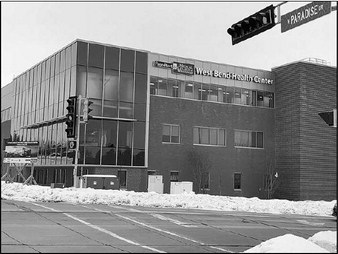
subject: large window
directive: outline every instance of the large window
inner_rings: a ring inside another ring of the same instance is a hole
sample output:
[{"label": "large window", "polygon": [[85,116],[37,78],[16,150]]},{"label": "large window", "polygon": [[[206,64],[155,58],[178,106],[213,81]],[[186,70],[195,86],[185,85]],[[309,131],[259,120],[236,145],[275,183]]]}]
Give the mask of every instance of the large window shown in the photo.
[{"label": "large window", "polygon": [[227,103],[252,106],[274,108],[274,93],[265,91],[259,91],[236,87],[230,87],[222,85],[206,84],[197,82],[180,80],[168,79],[152,76],[150,78],[150,94],[155,95],[184,98],[207,101]]},{"label": "large window", "polygon": [[259,132],[246,130],[235,130],[235,146],[253,148],[263,148],[263,132]]},{"label": "large window", "polygon": [[221,128],[200,127],[194,127],[193,130],[193,143],[196,145],[205,145],[222,146],[226,146],[226,130]]},{"label": "large window", "polygon": [[180,143],[180,127],[179,125],[167,124],[163,124],[162,129],[162,142],[165,143]]}]

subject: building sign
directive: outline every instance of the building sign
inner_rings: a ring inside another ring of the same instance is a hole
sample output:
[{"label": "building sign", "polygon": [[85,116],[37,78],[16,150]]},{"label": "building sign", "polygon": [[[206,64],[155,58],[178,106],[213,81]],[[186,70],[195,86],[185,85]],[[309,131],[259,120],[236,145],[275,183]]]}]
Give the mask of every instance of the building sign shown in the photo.
[{"label": "building sign", "polygon": [[286,14],[281,16],[281,32],[284,32],[294,28],[301,25],[318,18],[330,13],[331,11],[331,2],[313,2],[309,4],[308,4],[297,9]]},{"label": "building sign", "polygon": [[176,62],[170,63],[163,62],[159,61],[155,61],[154,64],[155,67],[164,68],[170,68],[172,72],[173,73],[177,74],[194,75],[194,65],[190,64]]},{"label": "building sign", "polygon": [[251,76],[247,74],[239,74],[227,72],[228,73],[222,72],[220,72],[216,70],[205,70],[201,68],[195,68],[195,74],[199,75],[216,77],[217,78],[222,78],[235,80],[242,81],[258,83],[272,85],[274,80],[266,78],[262,78],[256,75],[257,76]]},{"label": "building sign", "polygon": [[209,76],[218,78],[222,78],[236,80],[241,81],[252,82],[256,83],[272,85],[273,84],[273,80],[272,79],[264,78],[257,76],[251,76],[247,74],[239,74],[227,72],[228,73],[217,71],[219,70],[206,70],[202,68],[197,67],[193,67],[195,66],[191,64],[172,62],[174,63],[168,63],[159,61],[155,61],[154,64],[155,67],[164,68],[170,68],[172,71],[172,73],[176,73],[190,75],[194,75],[194,74],[198,75]]},{"label": "building sign", "polygon": [[190,75],[194,75],[194,65],[190,64],[183,63],[173,62],[172,67],[172,72],[181,74]]},{"label": "building sign", "polygon": [[5,148],[4,159],[3,163],[29,163],[36,162],[37,160],[38,151],[39,147],[39,142],[37,141],[23,141],[19,142],[9,141],[6,144]]}]

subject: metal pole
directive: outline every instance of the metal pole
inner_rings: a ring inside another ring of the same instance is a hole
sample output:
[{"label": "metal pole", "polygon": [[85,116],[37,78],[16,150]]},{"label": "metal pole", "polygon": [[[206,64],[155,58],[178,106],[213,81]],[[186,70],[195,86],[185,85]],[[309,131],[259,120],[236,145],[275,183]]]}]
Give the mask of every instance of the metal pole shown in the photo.
[{"label": "metal pole", "polygon": [[80,137],[80,129],[81,119],[80,115],[81,105],[82,96],[80,94],[78,97],[77,114],[78,121],[77,125],[76,140],[75,160],[75,163],[73,173],[74,183],[74,187],[78,187],[77,171],[78,167],[79,149],[80,143],[79,145]]},{"label": "metal pole", "polygon": [[280,6],[288,2],[286,1],[285,1],[281,3],[275,6],[274,6],[277,10],[277,20],[276,24],[280,24],[281,22],[281,15]]}]

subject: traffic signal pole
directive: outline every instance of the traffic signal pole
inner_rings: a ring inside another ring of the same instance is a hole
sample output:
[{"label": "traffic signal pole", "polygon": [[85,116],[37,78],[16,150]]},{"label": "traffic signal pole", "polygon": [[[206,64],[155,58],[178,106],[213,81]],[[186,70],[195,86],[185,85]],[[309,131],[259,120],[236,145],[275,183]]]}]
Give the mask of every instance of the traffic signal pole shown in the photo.
[{"label": "traffic signal pole", "polygon": [[77,103],[78,101],[77,110],[77,116],[78,120],[76,136],[76,141],[77,146],[75,150],[75,163],[73,173],[74,183],[74,187],[79,187],[78,178],[77,179],[78,162],[79,156],[80,150],[79,152],[80,140],[80,134],[81,114],[81,103],[83,98],[80,94],[78,97]]}]

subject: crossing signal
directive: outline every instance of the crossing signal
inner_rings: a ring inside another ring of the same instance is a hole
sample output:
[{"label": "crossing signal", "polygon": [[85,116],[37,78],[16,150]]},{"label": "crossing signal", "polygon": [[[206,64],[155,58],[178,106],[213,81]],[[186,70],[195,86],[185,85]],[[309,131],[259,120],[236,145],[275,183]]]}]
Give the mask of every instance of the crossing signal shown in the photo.
[{"label": "crossing signal", "polygon": [[271,5],[254,14],[234,24],[229,28],[227,30],[228,34],[230,34],[232,38],[232,45],[234,45],[249,38],[254,36],[267,30],[275,26],[275,16],[274,12],[275,6]]},{"label": "crossing signal", "polygon": [[75,96],[71,97],[70,96],[68,100],[67,98],[68,105],[66,108],[68,112],[66,115],[66,124],[67,126],[65,131],[67,132],[67,138],[75,138],[76,122],[76,111],[77,97]]},{"label": "crossing signal", "polygon": [[85,98],[84,101],[83,116],[83,120],[86,124],[91,116],[88,114],[94,109],[90,108],[91,104],[92,104],[94,103],[87,98]]},{"label": "crossing signal", "polygon": [[330,126],[333,127],[337,127],[337,110],[335,109],[332,110],[334,111],[324,112],[318,113],[321,118]]}]

